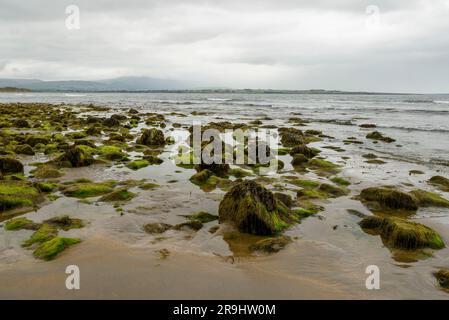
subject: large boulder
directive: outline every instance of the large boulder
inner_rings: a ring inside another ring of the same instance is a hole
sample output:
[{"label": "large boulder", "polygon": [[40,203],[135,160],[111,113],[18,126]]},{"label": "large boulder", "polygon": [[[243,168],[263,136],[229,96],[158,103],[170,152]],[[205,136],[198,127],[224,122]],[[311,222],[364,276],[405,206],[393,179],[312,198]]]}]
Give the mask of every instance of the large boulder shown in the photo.
[{"label": "large boulder", "polygon": [[379,187],[373,187],[362,190],[360,198],[372,206],[374,204],[374,209],[408,210],[413,211],[418,210],[418,204],[415,198],[411,195],[407,193],[397,190],[391,188]]},{"label": "large boulder", "polygon": [[304,145],[305,143],[305,138],[303,133],[301,130],[294,128],[279,128],[279,133],[281,137],[281,143],[286,147],[293,147],[299,145]]},{"label": "large boulder", "polygon": [[73,167],[81,167],[91,165],[94,161],[94,159],[91,154],[90,154],[81,147],[83,146],[74,146],[69,148],[66,152],[56,159],[56,162],[64,166]]},{"label": "large boulder", "polygon": [[289,211],[285,205],[276,199],[272,192],[255,182],[251,181],[244,181],[234,186],[224,197],[219,206],[219,223],[227,222],[233,225],[243,232],[259,235],[271,235],[279,232],[288,227],[290,222],[292,222]]},{"label": "large boulder", "polygon": [[6,175],[4,174],[8,174],[23,173],[24,168],[22,163],[19,161],[15,159],[8,157],[0,157],[0,173]]},{"label": "large boulder", "polygon": [[145,129],[142,134],[137,140],[136,143],[148,146],[164,146],[165,144],[165,139],[164,135],[162,131],[155,128],[150,128],[152,129]]}]

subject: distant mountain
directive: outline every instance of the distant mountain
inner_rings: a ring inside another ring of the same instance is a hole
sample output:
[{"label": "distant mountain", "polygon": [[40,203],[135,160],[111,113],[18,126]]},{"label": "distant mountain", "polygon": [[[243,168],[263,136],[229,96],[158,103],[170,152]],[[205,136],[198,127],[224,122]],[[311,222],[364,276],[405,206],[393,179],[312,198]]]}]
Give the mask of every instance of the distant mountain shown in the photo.
[{"label": "distant mountain", "polygon": [[92,81],[73,80],[61,81],[46,81],[35,79],[0,79],[0,87],[17,87],[37,91],[136,91],[159,90],[179,90],[188,89],[187,85],[178,81],[173,80],[159,79],[147,77],[120,77],[112,79]]}]

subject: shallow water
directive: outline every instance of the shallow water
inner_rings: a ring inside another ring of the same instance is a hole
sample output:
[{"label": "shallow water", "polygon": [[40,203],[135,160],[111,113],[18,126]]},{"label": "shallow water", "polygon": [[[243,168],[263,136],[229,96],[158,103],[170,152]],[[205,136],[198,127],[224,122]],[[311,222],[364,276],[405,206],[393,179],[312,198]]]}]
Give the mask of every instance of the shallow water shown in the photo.
[{"label": "shallow water", "polygon": [[[348,213],[346,209],[354,209],[369,215],[368,210],[358,201],[351,199],[364,187],[379,185],[396,185],[405,189],[418,188],[436,191],[425,182],[433,175],[449,176],[449,96],[369,95],[313,95],[175,94],[87,93],[83,94],[43,93],[4,94],[0,95],[0,102],[91,103],[119,108],[135,107],[140,111],[164,112],[168,121],[191,125],[193,120],[208,122],[220,119],[244,122],[267,116],[274,120],[264,120],[264,124],[287,125],[287,118],[298,117],[311,120],[309,124],[301,129],[316,129],[335,138],[313,143],[327,160],[344,165],[341,175],[351,181],[351,196],[322,201],[325,210],[288,230],[286,234],[297,240],[278,253],[268,256],[251,255],[246,248],[258,238],[241,234],[230,238],[225,225],[212,235],[208,230],[217,222],[210,222],[197,232],[183,230],[165,232],[163,238],[146,234],[141,227],[146,223],[161,222],[173,224],[184,222],[183,215],[202,210],[216,214],[224,191],[217,189],[206,193],[188,181],[194,170],[178,168],[170,159],[177,145],[167,147],[162,155],[163,164],[134,171],[120,165],[109,166],[101,165],[66,170],[62,181],[83,177],[99,181],[108,180],[146,179],[161,186],[151,190],[129,189],[138,192],[138,196],[123,206],[123,216],[110,204],[92,201],[87,203],[71,198],[62,197],[25,216],[39,222],[55,215],[66,214],[89,221],[89,225],[83,229],[67,231],[67,235],[83,238],[83,242],[49,263],[36,261],[28,251],[19,246],[30,235],[30,231],[7,232],[0,228],[0,298],[72,298],[341,298],[345,299],[364,298],[449,298],[448,294],[438,289],[432,274],[438,267],[449,267],[449,248],[442,249],[425,259],[410,261],[385,247],[379,237],[366,234],[357,224],[360,218]],[[449,244],[449,213],[447,209],[427,208],[418,211],[412,218],[434,228]],[[83,289],[75,293],[64,289],[64,267],[69,264],[79,264],[87,279]],[[365,285],[367,265],[378,265],[381,271],[381,290],[366,290]],[[374,143],[365,139],[365,134],[377,130],[396,139],[395,143]],[[295,173],[289,165],[274,177],[289,175],[325,180],[314,173]],[[387,163],[382,165],[368,164],[363,157],[364,153],[374,153]],[[207,115],[180,117],[168,113],[175,112],[187,114],[193,111],[206,111]],[[186,138],[186,130],[165,128],[168,134]],[[44,155],[20,158],[26,164],[44,160]],[[349,136],[364,140],[364,144],[342,144]],[[357,126],[363,123],[375,123],[379,128],[362,129]],[[171,254],[163,260],[158,252],[167,248]],[[408,175],[411,169],[424,171],[424,175]],[[341,152],[325,148],[327,146],[344,148]],[[26,292],[17,285],[18,281],[23,282]],[[280,180],[284,186],[291,187],[286,180]],[[268,188],[277,189],[271,183],[267,182]],[[33,167],[26,165],[26,175]],[[438,192],[448,199],[449,193]],[[290,156],[283,156],[287,164]]]}]

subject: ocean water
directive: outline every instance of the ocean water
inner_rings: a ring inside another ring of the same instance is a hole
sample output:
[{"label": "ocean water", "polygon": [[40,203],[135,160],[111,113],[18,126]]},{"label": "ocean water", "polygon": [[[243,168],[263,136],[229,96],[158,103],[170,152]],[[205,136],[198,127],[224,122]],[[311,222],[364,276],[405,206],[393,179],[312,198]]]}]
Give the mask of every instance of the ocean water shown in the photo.
[{"label": "ocean water", "polygon": [[387,95],[321,94],[237,94],[161,93],[0,93],[0,102],[38,102],[76,104],[81,103],[91,103],[114,107],[136,107],[151,111],[178,112],[206,111],[216,117],[234,121],[251,119],[262,116],[269,116],[282,125],[291,117],[298,117],[312,121],[313,128],[321,129],[327,133],[331,132],[336,138],[344,139],[351,136],[363,138],[369,130],[359,131],[358,125],[365,123],[377,124],[377,130],[396,139],[398,143],[383,146],[381,151],[404,161],[449,166],[449,95]]}]

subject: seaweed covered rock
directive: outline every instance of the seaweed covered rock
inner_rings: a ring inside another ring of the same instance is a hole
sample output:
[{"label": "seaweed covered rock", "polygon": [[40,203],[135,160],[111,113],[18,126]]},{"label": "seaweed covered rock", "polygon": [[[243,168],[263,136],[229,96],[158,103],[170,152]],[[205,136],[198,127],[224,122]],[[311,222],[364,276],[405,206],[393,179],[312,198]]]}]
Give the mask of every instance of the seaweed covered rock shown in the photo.
[{"label": "seaweed covered rock", "polygon": [[442,269],[437,272],[434,273],[434,275],[437,280],[439,285],[444,288],[447,289],[449,289],[449,270],[447,269]]},{"label": "seaweed covered rock", "polygon": [[62,187],[62,193],[69,197],[86,198],[90,197],[94,197],[106,194],[114,191],[109,183],[104,183],[82,182],[79,182]]},{"label": "seaweed covered rock", "polygon": [[210,164],[206,164],[202,163],[195,166],[195,171],[200,172],[204,170],[208,170],[218,177],[225,177],[229,174],[230,168],[229,164],[218,164],[214,163]]},{"label": "seaweed covered rock", "polygon": [[111,127],[115,127],[120,126],[120,121],[113,117],[109,117],[111,118],[104,119],[102,123],[103,125],[103,126],[111,128]]},{"label": "seaweed covered rock", "polygon": [[128,201],[135,197],[137,195],[134,193],[129,191],[125,188],[119,188],[121,189],[114,190],[114,191],[103,196],[99,199],[99,201],[108,202],[123,202]]},{"label": "seaweed covered rock", "polygon": [[433,176],[432,178],[428,180],[428,183],[433,185],[437,187],[441,190],[444,191],[449,192],[449,179],[442,176]]},{"label": "seaweed covered rock", "polygon": [[218,219],[218,216],[210,214],[211,213],[201,211],[190,215],[183,216],[192,221],[195,220],[199,221],[202,223],[207,223]]},{"label": "seaweed covered rock", "polygon": [[18,145],[14,150],[14,152],[18,154],[29,155],[34,155],[35,153],[33,149],[30,145],[26,144],[22,145]]},{"label": "seaweed covered rock", "polygon": [[281,143],[286,147],[294,147],[298,145],[304,145],[305,143],[305,138],[303,133],[301,130],[294,128],[280,128],[279,131],[281,138]]},{"label": "seaweed covered rock", "polygon": [[23,247],[27,247],[31,246],[36,243],[42,243],[48,241],[57,236],[58,232],[55,226],[48,224],[42,224],[39,229],[34,232],[29,239],[25,241],[22,245]]},{"label": "seaweed covered rock", "polygon": [[58,163],[63,166],[74,167],[79,167],[88,166],[94,163],[94,159],[91,154],[84,149],[83,146],[74,146],[70,148],[63,154],[55,160]]},{"label": "seaweed covered rock", "polygon": [[63,251],[70,246],[71,246],[80,242],[80,239],[67,238],[58,236],[44,242],[34,250],[33,254],[36,258],[46,260],[51,260],[55,258],[59,253]]},{"label": "seaweed covered rock", "polygon": [[145,129],[142,134],[136,141],[137,144],[140,144],[148,146],[164,146],[165,144],[165,139],[164,135],[162,131],[155,128],[150,128],[152,129]]},{"label": "seaweed covered rock", "polygon": [[257,183],[251,180],[241,182],[234,186],[224,197],[219,206],[219,219],[220,223],[226,222],[233,225],[243,232],[259,235],[270,235],[281,231],[289,226],[290,222],[292,222],[289,210],[285,205],[274,197],[273,193]]},{"label": "seaweed covered rock", "polygon": [[39,224],[35,222],[24,217],[18,217],[20,218],[15,218],[10,220],[6,222],[4,226],[5,230],[11,231],[22,230],[22,229],[29,230],[35,230],[39,229]]},{"label": "seaweed covered rock", "polygon": [[269,253],[275,253],[279,251],[289,244],[292,241],[290,237],[286,236],[281,236],[277,237],[272,237],[260,240],[253,244],[249,247],[250,251],[254,252],[255,251],[259,251]]},{"label": "seaweed covered rock", "polygon": [[407,210],[414,211],[418,209],[418,204],[415,198],[411,195],[407,193],[397,190],[389,188],[377,187],[372,187],[362,190],[360,197],[361,199],[371,205],[376,205],[372,208],[377,209]]},{"label": "seaweed covered rock", "polygon": [[143,226],[144,231],[150,234],[159,234],[163,233],[173,227],[172,226],[172,225],[164,223],[148,223]]},{"label": "seaweed covered rock", "polygon": [[200,185],[201,185],[207,182],[207,180],[214,174],[209,170],[205,169],[195,174],[191,177],[190,176],[190,181],[195,184]]},{"label": "seaweed covered rock", "polygon": [[21,128],[30,128],[30,125],[28,121],[24,119],[15,119],[13,123],[14,127]]},{"label": "seaweed covered rock", "polygon": [[449,200],[446,199],[435,193],[430,192],[422,190],[417,189],[410,192],[410,193],[415,199],[419,207],[444,207],[449,208]]},{"label": "seaweed covered rock", "polygon": [[11,174],[19,173],[23,173],[24,166],[21,162],[15,159],[8,157],[0,157],[0,173],[4,175]]},{"label": "seaweed covered rock", "polygon": [[29,183],[24,181],[17,181],[9,180],[7,181],[0,181],[0,212],[21,207],[25,207],[32,206],[36,204],[42,200],[42,197],[39,191]]},{"label": "seaweed covered rock", "polygon": [[42,179],[49,179],[61,177],[62,175],[61,171],[60,171],[54,167],[47,165],[43,165],[41,166],[40,166],[34,171],[33,172],[35,178]]},{"label": "seaweed covered rock", "polygon": [[173,230],[184,230],[189,229],[194,231],[198,231],[199,230],[203,227],[203,223],[201,221],[195,220],[191,220],[191,221],[178,224],[172,227]]},{"label": "seaweed covered rock", "polygon": [[310,148],[305,145],[297,145],[291,149],[289,153],[293,156],[299,154],[303,155],[307,158],[309,158],[309,159],[314,157],[320,153],[320,150],[314,148]]},{"label": "seaweed covered rock", "polygon": [[283,193],[275,193],[274,195],[276,199],[282,202],[286,207],[291,208],[293,205],[293,200],[291,196],[287,194]]},{"label": "seaweed covered rock", "polygon": [[378,140],[389,143],[397,141],[394,139],[383,135],[379,132],[377,130],[366,135],[366,137],[367,139]]},{"label": "seaweed covered rock", "polygon": [[62,215],[64,216],[59,216],[48,219],[44,221],[44,223],[56,227],[65,231],[72,229],[75,229],[84,227],[84,222],[80,219],[76,218],[72,218],[67,215]]},{"label": "seaweed covered rock", "polygon": [[359,224],[363,229],[367,229],[379,234],[386,245],[393,248],[408,250],[413,250],[421,248],[425,248],[440,249],[445,247],[445,245],[439,234],[427,226],[417,223],[408,221],[404,219],[395,217],[385,217],[369,216],[361,220]]}]

